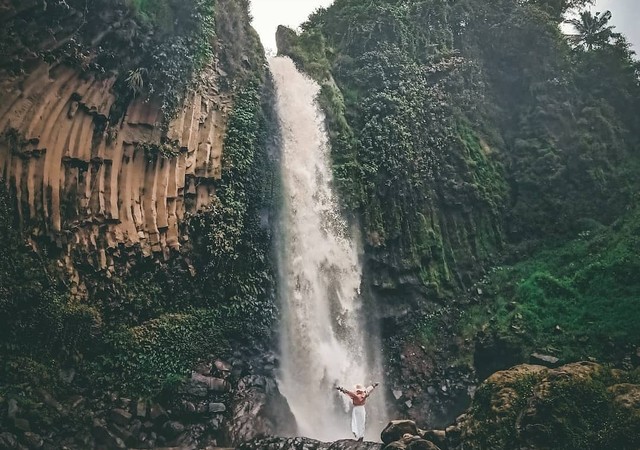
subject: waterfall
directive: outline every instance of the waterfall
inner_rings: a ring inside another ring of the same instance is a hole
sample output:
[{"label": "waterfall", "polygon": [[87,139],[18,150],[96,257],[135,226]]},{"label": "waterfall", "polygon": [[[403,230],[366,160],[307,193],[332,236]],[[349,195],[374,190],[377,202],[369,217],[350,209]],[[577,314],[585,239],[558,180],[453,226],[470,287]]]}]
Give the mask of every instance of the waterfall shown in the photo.
[{"label": "waterfall", "polygon": [[[350,430],[350,401],[334,389],[337,383],[351,390],[356,383],[382,382],[379,338],[365,330],[365,310],[360,292],[362,271],[358,236],[342,216],[336,196],[332,189],[330,150],[322,113],[316,101],[320,88],[315,82],[298,72],[291,59],[278,57],[270,60],[277,96],[277,108],[282,137],[281,175],[283,192],[279,252],[281,310],[281,368],[279,378],[280,389],[287,398],[298,424],[299,434],[326,441],[352,437]],[[386,425],[384,390],[381,385],[367,401],[367,439],[378,441],[382,425]]]}]

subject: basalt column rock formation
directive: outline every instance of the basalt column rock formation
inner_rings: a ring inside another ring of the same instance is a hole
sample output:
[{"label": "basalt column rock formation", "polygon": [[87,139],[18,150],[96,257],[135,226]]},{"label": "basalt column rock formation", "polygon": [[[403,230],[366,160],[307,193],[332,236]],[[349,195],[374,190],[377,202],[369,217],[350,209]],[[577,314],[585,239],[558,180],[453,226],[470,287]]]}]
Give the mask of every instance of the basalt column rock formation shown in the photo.
[{"label": "basalt column rock formation", "polygon": [[129,106],[121,122],[114,125],[108,123],[109,110],[117,99],[113,89],[115,77],[100,79],[64,65],[51,66],[43,63],[24,79],[16,78],[4,82],[0,90],[0,175],[16,192],[22,221],[35,225],[34,234],[47,236],[68,253],[78,244],[100,256],[94,263],[102,269],[108,268],[120,244],[129,247],[139,244],[144,254],[161,253],[167,258],[171,249],[179,249],[182,238],[179,226],[185,215],[207,206],[215,191],[212,182],[221,176],[222,144],[230,99],[214,92],[190,92],[183,106],[166,131],[161,129],[161,106],[152,100],[135,99]]}]

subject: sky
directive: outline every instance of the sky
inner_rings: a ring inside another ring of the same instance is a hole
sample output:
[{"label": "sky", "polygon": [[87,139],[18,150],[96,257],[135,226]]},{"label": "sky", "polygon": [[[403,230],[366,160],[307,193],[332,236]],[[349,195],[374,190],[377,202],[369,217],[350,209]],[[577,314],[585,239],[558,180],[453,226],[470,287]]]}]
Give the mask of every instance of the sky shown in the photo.
[{"label": "sky", "polygon": [[[632,43],[636,52],[640,52],[640,0],[598,0],[592,10],[596,11],[603,11],[610,10],[612,13],[612,24],[616,26],[616,31],[625,35],[628,41]],[[265,2],[270,0],[261,0]]]},{"label": "sky", "polygon": [[[266,50],[276,51],[275,34],[278,25],[283,24],[295,29],[314,11],[320,7],[325,7],[331,4],[334,0],[251,0],[252,5],[253,25],[260,35]],[[616,31],[624,34],[635,46],[635,50],[640,52],[640,0],[597,0],[596,6],[591,9],[595,11],[612,10],[612,22],[616,27]]]},{"label": "sky", "polygon": [[285,25],[291,28],[295,29],[308,18],[308,16],[318,8],[328,6],[333,3],[333,0],[251,0],[252,7],[253,25],[260,35],[263,44],[266,50],[276,50],[275,33],[278,25]]}]

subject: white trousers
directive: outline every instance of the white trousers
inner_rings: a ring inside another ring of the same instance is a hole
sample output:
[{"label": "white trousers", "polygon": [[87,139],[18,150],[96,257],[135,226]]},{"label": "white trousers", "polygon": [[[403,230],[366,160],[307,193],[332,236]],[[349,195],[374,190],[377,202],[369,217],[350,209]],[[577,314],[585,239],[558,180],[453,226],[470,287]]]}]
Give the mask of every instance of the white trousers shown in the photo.
[{"label": "white trousers", "polygon": [[352,410],[352,415],[351,428],[356,440],[364,437],[365,429],[366,413],[364,405],[359,406],[354,406]]}]

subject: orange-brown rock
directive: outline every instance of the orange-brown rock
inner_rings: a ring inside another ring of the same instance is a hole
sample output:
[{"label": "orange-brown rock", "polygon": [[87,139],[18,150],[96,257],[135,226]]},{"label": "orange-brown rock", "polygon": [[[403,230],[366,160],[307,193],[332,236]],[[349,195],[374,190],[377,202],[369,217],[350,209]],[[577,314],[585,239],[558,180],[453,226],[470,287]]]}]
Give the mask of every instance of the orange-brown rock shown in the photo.
[{"label": "orange-brown rock", "polygon": [[[138,246],[145,255],[157,254],[167,259],[171,249],[178,249],[182,241],[180,226],[186,215],[206,208],[215,194],[214,181],[221,177],[222,146],[230,99],[210,88],[203,92],[190,92],[176,116],[163,131],[160,104],[140,97],[131,102],[122,120],[117,125],[109,125],[107,118],[116,98],[113,88],[115,77],[98,78],[62,64],[53,66],[42,63],[28,75],[0,81],[0,178],[16,192],[21,220],[33,228],[35,234],[47,236],[68,254],[78,245],[95,254],[94,265],[104,269],[113,265],[113,256],[119,247]],[[153,155],[144,149],[157,148],[162,144],[172,149],[179,155]]]}]

